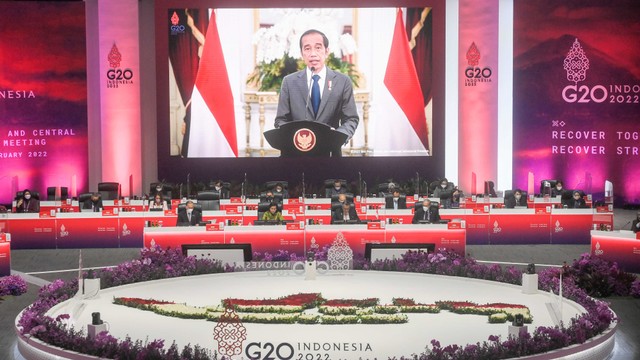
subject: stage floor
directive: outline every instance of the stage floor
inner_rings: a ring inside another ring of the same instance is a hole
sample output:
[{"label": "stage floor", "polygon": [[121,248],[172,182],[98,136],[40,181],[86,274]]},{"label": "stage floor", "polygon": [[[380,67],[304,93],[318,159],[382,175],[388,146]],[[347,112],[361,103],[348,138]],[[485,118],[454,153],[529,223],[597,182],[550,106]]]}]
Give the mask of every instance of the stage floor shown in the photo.
[{"label": "stage floor", "polygon": [[[84,300],[73,299],[52,308],[52,317],[65,313],[71,314],[74,326],[81,327],[91,323],[91,312],[100,312],[112,335],[121,338],[128,335],[135,339],[164,339],[167,346],[174,341],[180,346],[191,343],[216,351],[217,345],[213,335],[216,322],[174,318],[113,304],[114,297],[130,297],[170,301],[196,306],[219,305],[222,299],[229,298],[255,299],[276,298],[299,293],[320,292],[325,299],[360,299],[375,297],[380,298],[380,304],[391,304],[393,298],[412,298],[418,303],[432,304],[438,301],[471,301],[479,304],[492,303],[507,303],[528,306],[534,321],[528,325],[530,331],[539,326],[553,326],[554,322],[546,304],[556,302],[556,297],[548,293],[523,294],[520,286],[473,279],[410,273],[360,271],[322,274],[315,280],[304,280],[304,276],[273,276],[266,272],[250,272],[207,275],[162,280],[135,284],[102,290],[96,298]],[[369,325],[360,324],[344,325],[266,324],[244,323],[248,339],[243,343],[243,356],[249,343],[290,344],[295,351],[295,359],[306,359],[309,353],[314,358],[381,358],[421,353],[432,339],[437,339],[441,345],[456,344],[462,345],[487,341],[490,335],[500,335],[502,340],[507,339],[509,323],[489,324],[487,315],[461,315],[442,310],[439,314],[408,314],[409,323],[399,324]],[[566,299],[562,305],[564,322],[583,312],[584,308]],[[307,350],[314,347],[322,349],[318,351]],[[327,344],[331,344],[331,350],[326,350]]]}]

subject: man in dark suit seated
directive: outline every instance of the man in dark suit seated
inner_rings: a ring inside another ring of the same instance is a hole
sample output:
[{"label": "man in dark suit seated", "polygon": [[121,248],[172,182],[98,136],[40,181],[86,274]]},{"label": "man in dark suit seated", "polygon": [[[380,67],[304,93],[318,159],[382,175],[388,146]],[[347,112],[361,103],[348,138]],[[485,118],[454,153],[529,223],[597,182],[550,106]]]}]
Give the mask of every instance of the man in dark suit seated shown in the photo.
[{"label": "man in dark suit seated", "polygon": [[25,189],[21,198],[18,199],[16,206],[16,211],[19,213],[39,213],[40,209],[40,201],[32,197],[31,190]]},{"label": "man in dark suit seated", "polygon": [[342,222],[350,222],[354,221],[359,222],[360,220],[358,216],[354,207],[350,203],[346,202],[343,205],[335,210],[332,219],[332,224],[337,221]]},{"label": "man in dark suit seated", "polygon": [[400,196],[400,192],[398,189],[394,189],[392,193],[392,196],[389,196],[385,197],[385,208],[388,209],[395,209],[393,210],[402,209],[406,209],[406,197],[402,197]]},{"label": "man in dark suit seated", "polygon": [[87,210],[91,210],[94,212],[101,212],[103,208],[103,205],[100,193],[94,192],[89,199],[85,200],[83,204],[82,209]]},{"label": "man in dark suit seated", "polygon": [[583,197],[580,191],[573,191],[572,198],[569,199],[566,204],[568,209],[569,208],[575,208],[573,209],[582,208],[587,208],[586,202]]},{"label": "man in dark suit seated", "polygon": [[504,199],[505,207],[508,208],[523,207],[527,207],[527,201],[525,197],[524,198],[522,192],[520,189],[516,189],[514,192],[512,197],[509,197]]},{"label": "man in dark suit seated", "polygon": [[631,230],[635,233],[636,233],[640,232],[640,211],[638,211],[636,219],[634,220],[633,221],[631,225]]},{"label": "man in dark suit seated", "polygon": [[193,201],[189,200],[186,204],[184,211],[179,211],[178,213],[177,222],[176,226],[198,226],[202,220],[202,216],[201,212],[195,209],[195,205]]},{"label": "man in dark suit seated", "polygon": [[417,224],[423,222],[433,223],[437,223],[441,220],[437,206],[431,206],[431,202],[429,199],[425,199],[422,204],[422,206],[416,209],[412,221],[413,224]]},{"label": "man in dark suit seated", "polygon": [[334,182],[334,187],[331,189],[330,196],[342,194],[346,193],[346,189],[342,186],[341,180],[337,179]]}]

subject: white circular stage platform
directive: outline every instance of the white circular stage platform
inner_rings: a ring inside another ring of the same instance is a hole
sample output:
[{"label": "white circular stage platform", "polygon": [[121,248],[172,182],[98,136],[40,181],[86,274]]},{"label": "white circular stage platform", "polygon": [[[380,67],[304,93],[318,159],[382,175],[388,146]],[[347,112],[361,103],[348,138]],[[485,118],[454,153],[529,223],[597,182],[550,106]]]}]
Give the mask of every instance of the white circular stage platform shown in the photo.
[{"label": "white circular stage platform", "polygon": [[[74,326],[87,328],[93,312],[100,312],[102,318],[108,325],[110,334],[119,338],[129,336],[133,339],[164,339],[167,347],[174,341],[181,347],[189,343],[217,351],[218,345],[214,337],[216,322],[197,319],[181,319],[114,304],[113,299],[117,297],[152,299],[203,307],[217,305],[225,298],[258,299],[274,299],[300,293],[321,293],[325,299],[353,299],[380,298],[380,304],[391,304],[393,298],[411,298],[420,303],[432,304],[438,301],[468,301],[480,304],[493,303],[506,303],[528,306],[533,318],[533,324],[527,324],[530,331],[539,326],[555,326],[548,304],[557,302],[557,296],[547,293],[524,294],[519,286],[465,278],[409,273],[364,271],[321,274],[314,280],[305,280],[303,276],[273,276],[266,272],[241,272],[177,278],[135,284],[102,290],[95,298],[82,300],[73,299],[60,304],[50,310],[51,317],[68,313]],[[280,345],[281,355],[287,358],[293,348],[293,359],[385,359],[391,356],[418,354],[424,351],[432,339],[438,340],[443,347],[450,344],[464,345],[487,341],[490,335],[499,335],[503,341],[507,339],[509,323],[490,324],[486,315],[462,315],[443,310],[439,313],[409,313],[407,324],[358,324],[338,325],[316,324],[267,324],[243,323],[247,337],[242,346],[242,358],[253,356],[264,359],[272,345],[274,350]],[[561,353],[567,358],[596,359],[606,357],[613,347],[614,336],[601,335],[602,339],[576,347],[572,351]],[[566,300],[562,304],[562,318],[565,323],[585,311],[579,304]],[[23,341],[20,348],[25,358],[31,359],[29,346]],[[554,358],[562,354],[558,353],[535,358]]]}]

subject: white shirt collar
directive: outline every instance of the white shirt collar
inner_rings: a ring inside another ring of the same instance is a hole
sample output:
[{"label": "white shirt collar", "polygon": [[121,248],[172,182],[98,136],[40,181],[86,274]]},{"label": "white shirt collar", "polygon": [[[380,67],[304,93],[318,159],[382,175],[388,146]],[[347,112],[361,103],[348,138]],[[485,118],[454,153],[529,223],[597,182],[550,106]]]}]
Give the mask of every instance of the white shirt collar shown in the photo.
[{"label": "white shirt collar", "polygon": [[[324,79],[326,79],[327,68],[326,64],[318,73],[319,77],[320,75],[320,80],[324,81]],[[311,79],[314,74],[311,71],[308,67],[306,68],[307,82],[309,84],[311,84]]]}]

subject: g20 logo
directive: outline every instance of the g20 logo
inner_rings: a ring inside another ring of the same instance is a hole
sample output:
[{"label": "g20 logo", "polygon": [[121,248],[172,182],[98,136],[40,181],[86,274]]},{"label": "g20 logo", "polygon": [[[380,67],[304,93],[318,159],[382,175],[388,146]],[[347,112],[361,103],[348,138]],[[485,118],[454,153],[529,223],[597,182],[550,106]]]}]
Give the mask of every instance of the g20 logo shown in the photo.
[{"label": "g20 logo", "polygon": [[602,85],[596,85],[590,88],[586,85],[582,85],[578,87],[578,85],[568,85],[563,89],[562,94],[563,100],[568,103],[588,103],[592,101],[596,103],[600,103],[605,102],[608,96],[608,92],[606,88]]},{"label": "g20 logo", "polygon": [[110,80],[131,80],[133,76],[133,73],[131,69],[123,69],[125,70],[117,69],[111,69],[107,71],[107,78]]},{"label": "g20 logo", "polygon": [[171,32],[174,34],[180,33],[184,33],[185,31],[185,26],[183,25],[172,25],[170,28]]},{"label": "g20 logo", "polygon": [[490,78],[492,74],[492,71],[490,67],[486,67],[482,68],[478,67],[467,67],[465,70],[465,76],[470,79],[473,79]]},{"label": "g20 logo", "polygon": [[293,358],[295,354],[294,347],[288,343],[279,343],[277,346],[269,342],[263,343],[257,342],[253,342],[248,344],[245,350],[245,354],[249,359],[256,360],[289,360]]}]

